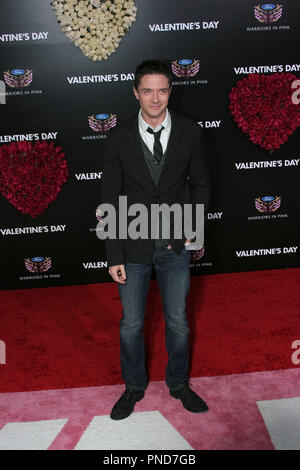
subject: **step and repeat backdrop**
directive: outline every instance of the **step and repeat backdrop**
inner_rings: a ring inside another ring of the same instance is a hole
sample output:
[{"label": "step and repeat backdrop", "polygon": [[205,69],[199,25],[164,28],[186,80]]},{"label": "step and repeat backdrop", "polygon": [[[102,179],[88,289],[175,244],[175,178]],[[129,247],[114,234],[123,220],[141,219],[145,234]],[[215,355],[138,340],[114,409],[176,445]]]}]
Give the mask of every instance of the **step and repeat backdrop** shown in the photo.
[{"label": "step and repeat backdrop", "polygon": [[173,86],[169,108],[195,119],[205,136],[212,183],[212,197],[206,225],[204,249],[192,253],[191,264],[192,274],[226,273],[299,266],[299,187],[300,165],[299,113],[300,87],[299,39],[300,4],[294,0],[277,3],[259,3],[252,0],[121,0],[1,0],[0,43],[1,56],[0,79],[1,120],[0,139],[0,237],[1,289],[42,287],[109,281],[104,243],[96,235],[96,210],[100,202],[104,148],[112,128],[119,126],[137,113],[138,105],[132,90],[135,67],[143,60],[156,58],[168,62],[173,74]]}]

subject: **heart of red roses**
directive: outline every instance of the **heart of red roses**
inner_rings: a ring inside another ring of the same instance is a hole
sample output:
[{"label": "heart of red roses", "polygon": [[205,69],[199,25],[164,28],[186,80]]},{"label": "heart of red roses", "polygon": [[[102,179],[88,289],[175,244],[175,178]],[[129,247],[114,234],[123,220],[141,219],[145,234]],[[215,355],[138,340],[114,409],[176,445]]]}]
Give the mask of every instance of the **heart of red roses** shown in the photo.
[{"label": "heart of red roses", "polygon": [[36,141],[35,143],[23,141],[0,146],[0,193],[15,207],[24,214],[28,214],[33,218],[43,213],[46,209],[56,198],[68,176],[68,165],[61,147],[55,147],[53,142],[41,141]]},{"label": "heart of red roses", "polygon": [[271,75],[257,74],[250,74],[246,77],[238,81],[236,85],[231,91],[229,96],[230,102],[229,108],[234,119],[243,132],[249,135],[249,140],[267,150],[272,151],[281,147],[289,138],[300,124],[300,106],[294,103],[292,99],[293,90],[290,85],[298,78],[290,73],[275,73]]}]

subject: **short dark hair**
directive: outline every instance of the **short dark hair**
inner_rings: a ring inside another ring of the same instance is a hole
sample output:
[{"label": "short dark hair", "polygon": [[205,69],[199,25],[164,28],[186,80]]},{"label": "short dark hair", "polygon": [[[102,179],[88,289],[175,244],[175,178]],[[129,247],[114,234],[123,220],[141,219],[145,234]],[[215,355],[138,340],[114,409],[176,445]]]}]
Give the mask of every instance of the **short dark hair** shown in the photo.
[{"label": "short dark hair", "polygon": [[136,90],[137,90],[143,76],[150,74],[159,74],[164,75],[167,77],[170,87],[172,83],[172,75],[170,69],[165,62],[157,60],[146,60],[137,66],[135,73],[134,86]]}]

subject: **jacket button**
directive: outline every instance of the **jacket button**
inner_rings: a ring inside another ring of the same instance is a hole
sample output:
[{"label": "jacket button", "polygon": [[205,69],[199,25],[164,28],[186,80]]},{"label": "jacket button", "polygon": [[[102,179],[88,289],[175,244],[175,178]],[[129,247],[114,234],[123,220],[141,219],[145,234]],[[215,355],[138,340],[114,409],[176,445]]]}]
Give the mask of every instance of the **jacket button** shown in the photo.
[{"label": "jacket button", "polygon": [[160,199],[160,195],[158,194],[156,194],[156,199]]}]

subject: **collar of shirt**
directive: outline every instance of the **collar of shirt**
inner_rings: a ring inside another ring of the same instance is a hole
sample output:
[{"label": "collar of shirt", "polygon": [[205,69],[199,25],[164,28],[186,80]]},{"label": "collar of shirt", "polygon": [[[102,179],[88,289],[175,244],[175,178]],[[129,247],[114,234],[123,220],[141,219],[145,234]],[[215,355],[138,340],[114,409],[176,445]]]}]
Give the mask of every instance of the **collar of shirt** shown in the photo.
[{"label": "collar of shirt", "polygon": [[153,128],[147,124],[143,118],[140,110],[138,115],[139,129],[140,134],[143,140],[151,152],[153,153],[154,137],[153,135],[146,131],[148,127],[151,127],[155,133],[156,132],[159,131],[162,126],[165,128],[162,130],[160,139],[164,153],[166,149],[171,129],[171,117],[167,108],[166,110],[166,114],[165,118],[161,124],[155,128]]}]

